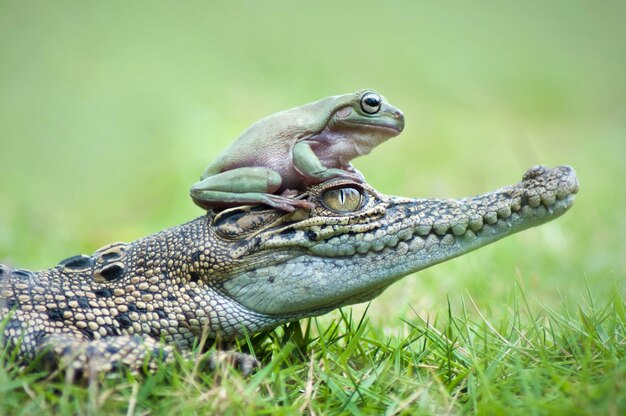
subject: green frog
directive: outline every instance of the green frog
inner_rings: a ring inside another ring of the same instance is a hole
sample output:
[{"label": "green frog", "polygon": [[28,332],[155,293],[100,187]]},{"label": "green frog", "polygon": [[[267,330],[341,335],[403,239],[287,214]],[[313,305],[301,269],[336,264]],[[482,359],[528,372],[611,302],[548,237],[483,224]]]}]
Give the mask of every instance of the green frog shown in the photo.
[{"label": "green frog", "polygon": [[195,203],[204,209],[227,208],[235,206],[261,204],[280,210],[291,212],[299,208],[310,209],[312,204],[296,197],[298,191],[308,186],[336,178],[346,178],[360,182],[364,181],[363,176],[349,163],[352,159],[369,153],[375,147],[388,139],[401,133],[404,127],[404,117],[401,111],[387,102],[381,95],[371,90],[364,90],[354,93],[334,96],[268,116],[253,124],[206,168],[199,181],[192,186],[190,193]]}]

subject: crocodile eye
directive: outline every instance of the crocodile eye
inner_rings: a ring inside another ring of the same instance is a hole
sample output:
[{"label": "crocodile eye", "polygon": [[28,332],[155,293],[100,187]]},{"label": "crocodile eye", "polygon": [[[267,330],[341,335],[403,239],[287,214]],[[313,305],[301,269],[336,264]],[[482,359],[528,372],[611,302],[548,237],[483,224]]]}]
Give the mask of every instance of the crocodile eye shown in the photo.
[{"label": "crocodile eye", "polygon": [[361,208],[363,200],[361,192],[357,189],[349,187],[344,187],[342,188],[337,188],[326,191],[322,196],[322,201],[325,207],[336,212],[353,212]]},{"label": "crocodile eye", "polygon": [[381,97],[377,94],[373,92],[367,92],[361,99],[361,108],[365,113],[370,114],[376,114],[380,110],[382,101]]}]

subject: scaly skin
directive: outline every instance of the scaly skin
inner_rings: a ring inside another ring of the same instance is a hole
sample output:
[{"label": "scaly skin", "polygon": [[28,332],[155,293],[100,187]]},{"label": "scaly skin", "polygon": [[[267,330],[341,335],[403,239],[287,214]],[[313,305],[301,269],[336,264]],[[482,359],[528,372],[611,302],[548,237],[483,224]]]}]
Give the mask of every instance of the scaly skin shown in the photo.
[{"label": "scaly skin", "polygon": [[209,337],[233,338],[245,332],[254,333],[305,317],[318,315],[339,307],[372,299],[401,277],[483,246],[518,231],[543,223],[559,216],[572,205],[578,185],[574,171],[568,167],[554,168],[537,167],[528,171],[520,183],[472,198],[453,200],[396,198],[380,194],[367,185],[341,179],[310,187],[303,197],[316,207],[311,211],[302,209],[289,214],[279,210],[242,207],[205,215],[189,222],[128,244],[120,243],[104,247],[90,256],[75,256],[52,268],[37,273],[0,266],[0,318],[5,318],[4,342],[18,348],[21,359],[30,360],[43,350],[51,350],[53,360],[61,360],[72,368],[92,372],[106,371],[121,365],[139,370],[146,361],[149,369],[156,367],[158,355],[166,361],[172,360],[172,350],[188,351],[205,330]]}]

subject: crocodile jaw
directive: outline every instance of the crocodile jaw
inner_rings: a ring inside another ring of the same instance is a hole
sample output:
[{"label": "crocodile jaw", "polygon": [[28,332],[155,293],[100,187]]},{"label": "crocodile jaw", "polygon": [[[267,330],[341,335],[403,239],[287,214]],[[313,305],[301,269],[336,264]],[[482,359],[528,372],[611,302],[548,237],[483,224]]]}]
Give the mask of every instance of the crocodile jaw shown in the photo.
[{"label": "crocodile jaw", "polygon": [[[572,206],[579,185],[573,169],[565,166],[552,169],[536,167],[528,171],[520,183],[478,196],[459,200],[413,199],[378,196],[385,208],[383,214],[368,222],[335,226],[329,231],[317,226],[305,227],[291,226],[296,230],[287,242],[275,235],[266,238],[255,249],[267,256],[269,252],[277,261],[266,266],[258,264],[248,270],[237,272],[222,284],[225,295],[245,307],[258,313],[276,316],[300,317],[317,315],[341,306],[371,300],[391,284],[404,276],[471,251],[519,231],[544,223],[560,216]],[[311,240],[312,231],[318,237]]]}]

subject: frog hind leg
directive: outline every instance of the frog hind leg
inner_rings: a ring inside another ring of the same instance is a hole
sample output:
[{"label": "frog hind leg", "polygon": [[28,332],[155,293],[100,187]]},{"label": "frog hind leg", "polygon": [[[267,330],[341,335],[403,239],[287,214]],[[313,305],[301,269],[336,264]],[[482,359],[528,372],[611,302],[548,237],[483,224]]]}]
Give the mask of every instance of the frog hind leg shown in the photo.
[{"label": "frog hind leg", "polygon": [[284,211],[291,212],[298,208],[312,209],[312,204],[307,201],[272,194],[280,189],[282,182],[281,176],[276,172],[270,169],[261,167],[243,167],[226,171],[205,178],[193,185],[190,191],[191,197],[197,205],[205,209],[235,207],[233,206],[262,204]]}]

